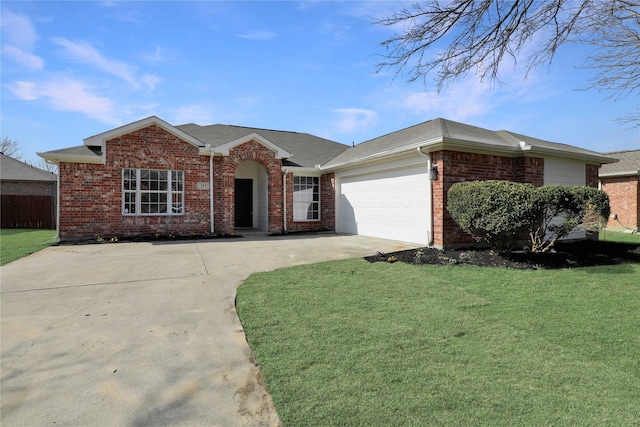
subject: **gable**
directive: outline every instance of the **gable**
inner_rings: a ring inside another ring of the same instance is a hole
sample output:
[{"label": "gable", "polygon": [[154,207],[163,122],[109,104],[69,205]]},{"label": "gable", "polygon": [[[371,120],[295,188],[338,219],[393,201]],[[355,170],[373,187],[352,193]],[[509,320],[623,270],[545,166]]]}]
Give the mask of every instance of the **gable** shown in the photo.
[{"label": "gable", "polygon": [[291,153],[288,152],[262,136],[255,132],[249,134],[215,147],[215,152],[225,156],[228,156],[231,149],[251,141],[255,141],[274,153],[276,159],[291,157]]}]

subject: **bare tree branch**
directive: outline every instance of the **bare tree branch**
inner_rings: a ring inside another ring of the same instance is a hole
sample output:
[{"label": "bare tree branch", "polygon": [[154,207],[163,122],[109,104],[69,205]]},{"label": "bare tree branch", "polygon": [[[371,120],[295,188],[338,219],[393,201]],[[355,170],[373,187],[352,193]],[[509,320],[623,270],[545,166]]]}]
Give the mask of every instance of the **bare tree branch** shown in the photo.
[{"label": "bare tree branch", "polygon": [[[409,9],[404,8],[390,16],[373,21],[378,25],[403,29],[381,43],[388,52],[377,66],[378,71],[389,68],[394,69],[397,75],[404,74],[410,82],[426,78],[432,74],[439,91],[445,83],[457,80],[472,72],[481,79],[500,83],[500,69],[508,59],[515,65],[526,55],[524,67],[527,73],[539,65],[552,62],[560,47],[569,43],[582,43],[594,47],[584,66],[593,70],[596,74],[589,89],[605,91],[617,100],[640,90],[640,0],[432,0],[414,5]],[[640,113],[629,116],[637,117]]]},{"label": "bare tree branch", "polygon": [[19,146],[17,142],[6,136],[0,139],[0,152],[8,156],[18,160],[22,160],[23,155],[22,154]]}]

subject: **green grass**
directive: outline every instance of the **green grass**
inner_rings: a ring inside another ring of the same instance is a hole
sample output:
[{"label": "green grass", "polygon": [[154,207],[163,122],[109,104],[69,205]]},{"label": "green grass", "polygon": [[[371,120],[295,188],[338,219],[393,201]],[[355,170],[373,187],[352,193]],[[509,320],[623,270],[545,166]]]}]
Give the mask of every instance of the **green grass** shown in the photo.
[{"label": "green grass", "polygon": [[237,308],[250,344],[284,426],[409,426],[442,425],[455,426],[638,425],[640,413],[640,264],[547,271],[526,271],[463,266],[447,267],[376,263],[356,259],[304,266],[251,275],[238,289]]},{"label": "green grass", "polygon": [[51,230],[11,229],[0,229],[0,265],[4,265],[15,260],[40,250],[54,243],[55,243],[56,230]]},{"label": "green grass", "polygon": [[607,241],[619,242],[624,243],[635,243],[640,244],[640,233],[634,233],[636,234],[619,232],[609,231],[604,230],[599,233],[600,240]]}]

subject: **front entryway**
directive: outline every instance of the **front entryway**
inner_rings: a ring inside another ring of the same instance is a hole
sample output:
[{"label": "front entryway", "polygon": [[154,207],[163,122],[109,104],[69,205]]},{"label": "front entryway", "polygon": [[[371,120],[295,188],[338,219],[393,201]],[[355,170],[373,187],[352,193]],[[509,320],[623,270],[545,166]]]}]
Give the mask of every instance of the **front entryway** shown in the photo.
[{"label": "front entryway", "polygon": [[253,227],[253,179],[235,179],[235,227]]}]

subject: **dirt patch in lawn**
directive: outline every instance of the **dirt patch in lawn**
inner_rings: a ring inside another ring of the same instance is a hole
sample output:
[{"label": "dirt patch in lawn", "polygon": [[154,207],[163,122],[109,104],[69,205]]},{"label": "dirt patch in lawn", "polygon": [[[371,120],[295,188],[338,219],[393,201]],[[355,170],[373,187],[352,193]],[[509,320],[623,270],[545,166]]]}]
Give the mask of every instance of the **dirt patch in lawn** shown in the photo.
[{"label": "dirt patch in lawn", "polygon": [[506,254],[497,254],[488,249],[478,248],[464,248],[453,250],[441,250],[433,248],[422,248],[389,253],[379,253],[364,258],[370,262],[403,262],[418,265],[471,265],[491,267],[500,267],[520,269],[550,269],[622,264],[627,263],[640,263],[640,244],[634,244],[587,240],[578,242],[564,243],[557,243],[553,252],[540,254],[527,251],[517,251]]}]

